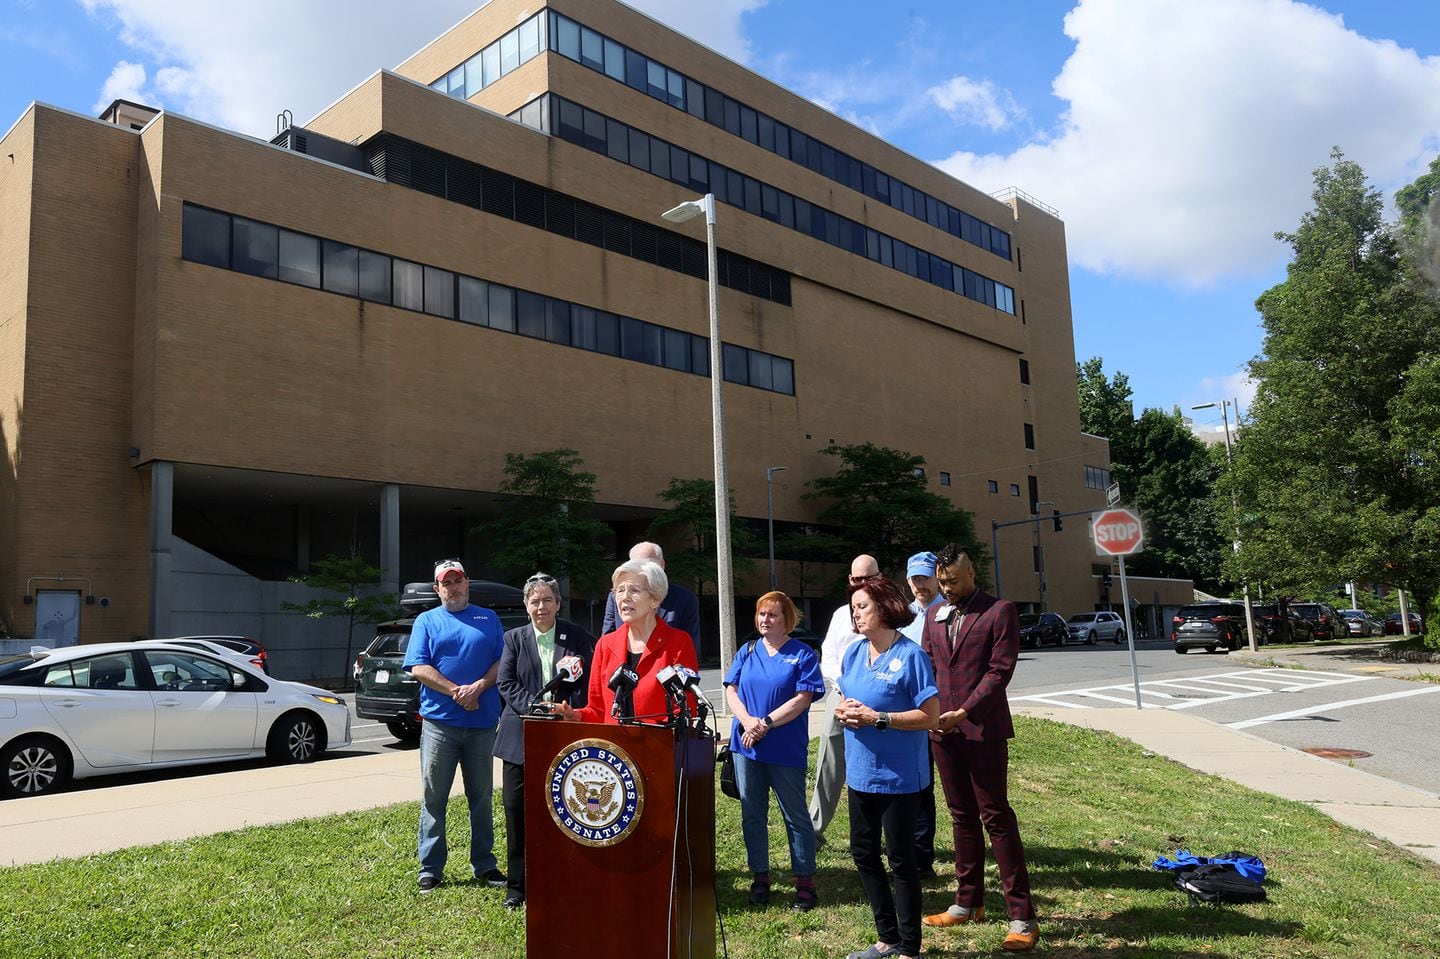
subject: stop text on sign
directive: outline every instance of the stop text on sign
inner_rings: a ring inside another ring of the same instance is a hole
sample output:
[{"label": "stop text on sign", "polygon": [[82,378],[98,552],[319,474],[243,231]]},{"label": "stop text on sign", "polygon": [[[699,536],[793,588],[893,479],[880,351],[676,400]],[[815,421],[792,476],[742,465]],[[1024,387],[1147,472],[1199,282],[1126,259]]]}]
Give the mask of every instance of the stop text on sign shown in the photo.
[{"label": "stop text on sign", "polygon": [[1093,514],[1091,526],[1093,539],[1098,554],[1117,556],[1129,555],[1139,552],[1143,545],[1143,526],[1138,515],[1128,509],[1116,508]]}]

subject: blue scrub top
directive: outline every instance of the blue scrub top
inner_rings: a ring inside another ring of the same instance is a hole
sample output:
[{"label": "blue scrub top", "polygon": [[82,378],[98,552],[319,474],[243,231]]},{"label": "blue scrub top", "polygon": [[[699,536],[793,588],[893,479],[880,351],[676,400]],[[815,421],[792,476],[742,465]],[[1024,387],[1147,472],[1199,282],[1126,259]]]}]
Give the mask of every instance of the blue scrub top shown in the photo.
[{"label": "blue scrub top", "polygon": [[[852,698],[879,712],[903,712],[917,708],[938,693],[930,660],[918,644],[902,636],[873,664],[869,663],[870,642],[854,642],[844,653],[839,687],[843,697]],[[904,794],[917,792],[931,784],[928,733],[924,730],[904,730],[864,727],[844,730],[847,786],[857,791],[869,793]]]},{"label": "blue scrub top", "polygon": [[[762,639],[743,647],[734,659],[723,684],[735,687],[737,694],[749,713],[758,718],[773,712],[799,692],[810,692],[822,697],[825,689],[818,658],[806,644],[791,637],[774,655],[769,654]],[[752,748],[741,744],[742,729],[737,722],[732,729],[730,749],[748,758],[771,764],[805,769],[808,763],[808,705],[806,711],[784,725],[774,727]]]}]

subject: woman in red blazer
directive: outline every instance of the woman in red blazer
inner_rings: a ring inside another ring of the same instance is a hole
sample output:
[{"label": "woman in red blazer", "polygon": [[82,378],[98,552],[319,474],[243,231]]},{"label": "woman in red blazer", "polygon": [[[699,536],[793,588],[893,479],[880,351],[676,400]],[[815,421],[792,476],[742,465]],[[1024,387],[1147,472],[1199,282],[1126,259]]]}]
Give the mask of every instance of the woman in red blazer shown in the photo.
[{"label": "woman in red blazer", "polygon": [[615,695],[609,686],[610,677],[621,664],[629,665],[641,678],[633,694],[634,716],[645,721],[661,721],[667,716],[669,706],[665,690],[654,676],[666,666],[679,665],[698,671],[698,662],[693,641],[689,635],[658,618],[657,612],[668,591],[668,579],[662,567],[650,560],[630,560],[618,567],[611,578],[621,625],[598,640],[593,657],[587,706],[576,711],[563,704],[556,709],[564,718],[597,723],[618,724],[618,719],[613,714]]}]

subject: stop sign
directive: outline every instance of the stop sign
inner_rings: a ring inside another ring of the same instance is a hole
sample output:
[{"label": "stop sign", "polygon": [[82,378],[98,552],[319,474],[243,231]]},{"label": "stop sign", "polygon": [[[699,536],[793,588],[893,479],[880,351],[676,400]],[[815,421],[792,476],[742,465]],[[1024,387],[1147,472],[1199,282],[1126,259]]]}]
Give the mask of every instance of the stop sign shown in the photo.
[{"label": "stop sign", "polygon": [[1129,509],[1113,508],[1092,515],[1092,537],[1098,554],[1117,556],[1130,555],[1141,551],[1143,544],[1143,529],[1140,517]]}]

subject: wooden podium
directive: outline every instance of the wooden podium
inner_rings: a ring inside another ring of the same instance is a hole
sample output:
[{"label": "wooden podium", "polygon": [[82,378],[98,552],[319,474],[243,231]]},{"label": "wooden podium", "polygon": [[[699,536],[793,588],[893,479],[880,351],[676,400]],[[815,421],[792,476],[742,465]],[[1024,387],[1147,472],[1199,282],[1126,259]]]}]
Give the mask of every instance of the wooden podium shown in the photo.
[{"label": "wooden podium", "polygon": [[526,956],[530,959],[714,959],[716,951],[714,752],[713,741],[660,726],[591,724],[537,719],[525,721]]}]

